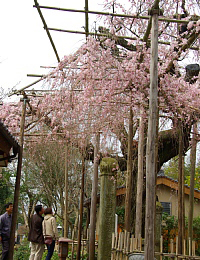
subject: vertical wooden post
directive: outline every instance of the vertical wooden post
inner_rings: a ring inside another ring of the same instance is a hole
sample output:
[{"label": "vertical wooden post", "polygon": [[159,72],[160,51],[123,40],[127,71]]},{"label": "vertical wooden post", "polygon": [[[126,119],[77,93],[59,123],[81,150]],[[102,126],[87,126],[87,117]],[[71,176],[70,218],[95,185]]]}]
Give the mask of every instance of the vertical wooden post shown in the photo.
[{"label": "vertical wooden post", "polygon": [[64,217],[64,237],[67,237],[68,235],[68,157],[69,159],[68,154],[68,143],[65,148],[65,200]]},{"label": "vertical wooden post", "polygon": [[[193,238],[193,221],[194,203],[194,182],[195,174],[196,156],[196,150],[197,142],[196,138],[197,134],[197,125],[196,122],[193,126],[193,131],[192,144],[190,156],[191,169],[190,172],[190,189],[189,202],[189,206],[188,225],[188,237],[192,242]],[[193,251],[192,250],[192,243],[190,243],[189,245],[188,243],[189,252]]]},{"label": "vertical wooden post", "polygon": [[135,231],[135,235],[137,239],[139,236],[139,234],[142,234],[142,206],[143,182],[144,170],[143,166],[144,154],[144,117],[143,112],[144,114],[144,109],[145,108],[141,107],[140,112],[139,131],[138,153],[138,170],[137,185],[136,204],[136,212]]},{"label": "vertical wooden post", "polygon": [[180,131],[179,132],[179,167],[178,186],[178,253],[181,254],[183,253],[183,214],[182,210],[183,202],[182,203],[183,195],[183,188],[182,190],[183,182],[183,165],[182,161],[183,149],[183,127],[181,122],[180,121],[179,127]]},{"label": "vertical wooden post", "polygon": [[132,185],[132,180],[133,162],[133,121],[133,114],[132,107],[130,107],[129,122],[128,144],[128,152],[127,169],[126,188],[125,207],[125,230],[128,232],[130,232],[131,226],[131,203]]},{"label": "vertical wooden post", "polygon": [[18,159],[17,172],[15,185],[14,200],[12,218],[11,232],[10,239],[9,252],[8,259],[13,259],[14,252],[15,238],[15,232],[17,221],[18,209],[18,205],[20,189],[20,184],[22,165],[23,148],[24,138],[24,130],[25,122],[26,106],[27,98],[24,94],[24,96],[22,100],[23,101],[22,112],[20,127],[20,146],[18,155]]},{"label": "vertical wooden post", "polygon": [[173,239],[170,239],[170,253],[173,254],[174,252],[174,246]]},{"label": "vertical wooden post", "polygon": [[[184,170],[184,155],[183,153],[182,160],[182,208],[181,206],[182,212],[182,230],[183,242],[185,239],[185,185]],[[184,243],[183,244],[184,246]]]},{"label": "vertical wooden post", "polygon": [[77,253],[76,260],[80,260],[81,250],[81,240],[82,228],[83,212],[83,208],[84,192],[84,187],[85,171],[85,162],[84,155],[82,155],[82,176],[81,185],[81,189],[80,204],[79,215],[80,219],[79,217],[78,232],[78,238]]},{"label": "vertical wooden post", "polygon": [[176,255],[178,255],[178,236],[176,236]]},{"label": "vertical wooden post", "polygon": [[154,233],[155,211],[155,181],[156,171],[155,173],[156,165],[156,139],[157,139],[156,135],[157,119],[158,103],[157,99],[158,95],[158,67],[157,63],[158,59],[158,24],[159,4],[159,0],[154,2],[153,9],[151,10],[152,20],[151,43],[151,53],[150,76],[150,98],[149,107],[148,130],[147,140],[146,161],[146,204],[145,227],[145,260],[150,260],[154,259]]},{"label": "vertical wooden post", "polygon": [[74,258],[74,241],[75,231],[73,227],[72,234],[72,242],[71,255],[71,260],[75,259]]},{"label": "vertical wooden post", "polygon": [[89,260],[94,260],[95,258],[95,236],[96,218],[96,206],[97,198],[98,180],[98,169],[99,161],[98,157],[100,141],[100,133],[97,133],[96,137],[96,141],[94,151],[94,174],[92,183],[92,187],[91,204],[90,216],[89,241]]},{"label": "vertical wooden post", "polygon": [[85,0],[85,25],[86,39],[88,37],[89,29],[89,16],[87,10],[88,12],[88,0]]}]

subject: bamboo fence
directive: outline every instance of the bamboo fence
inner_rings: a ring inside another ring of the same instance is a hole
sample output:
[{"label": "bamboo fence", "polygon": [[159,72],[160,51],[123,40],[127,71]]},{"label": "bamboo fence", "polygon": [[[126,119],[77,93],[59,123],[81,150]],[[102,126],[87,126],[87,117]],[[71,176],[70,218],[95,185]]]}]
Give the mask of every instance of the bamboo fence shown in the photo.
[{"label": "bamboo fence", "polygon": [[[144,254],[144,240],[140,235],[138,239],[133,235],[128,232],[122,232],[118,233],[112,233],[112,241],[111,260],[128,260],[130,255],[134,253],[137,254]],[[178,260],[183,259],[200,260],[200,256],[195,256],[195,250],[197,249],[197,245],[196,241],[188,239],[188,241],[184,240],[183,243],[183,254],[178,254],[178,236],[174,239],[170,239],[168,247],[168,252],[163,252],[164,245],[163,244],[164,240],[162,235],[160,238],[160,251],[155,253],[155,258],[159,260],[163,260],[176,259]],[[71,252],[70,256],[67,259],[73,260],[77,250],[77,246],[78,242],[75,236],[74,231],[72,231],[72,242],[69,243],[69,252]],[[89,232],[87,232],[87,238],[81,240],[81,259],[83,259],[85,255],[89,253]],[[188,242],[189,246],[192,242],[192,250],[186,253],[186,245]],[[97,252],[98,250],[98,240],[95,240],[95,246]]]},{"label": "bamboo fence", "polygon": [[[140,237],[136,238],[128,232],[122,232],[118,234],[113,233],[112,238],[112,249],[111,260],[128,260],[130,255],[133,253],[139,253],[144,254],[144,250],[143,241],[145,240]],[[170,239],[169,249],[169,253],[164,253],[163,250],[163,238],[161,235],[160,242],[160,250],[159,252],[155,252],[155,256],[156,258],[161,260],[168,259],[196,259],[200,260],[200,256],[196,256],[195,253],[196,245],[195,241],[188,240],[188,244],[192,243],[192,252],[189,252],[187,256],[186,251],[186,240],[184,240],[183,245],[183,254],[178,254],[178,237],[176,237],[176,242],[172,239]]]}]

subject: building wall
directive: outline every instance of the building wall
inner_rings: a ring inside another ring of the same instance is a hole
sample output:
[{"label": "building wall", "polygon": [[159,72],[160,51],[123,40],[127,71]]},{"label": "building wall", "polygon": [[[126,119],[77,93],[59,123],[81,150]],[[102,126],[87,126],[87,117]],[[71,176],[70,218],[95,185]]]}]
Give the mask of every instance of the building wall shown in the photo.
[{"label": "building wall", "polygon": [[[170,202],[171,204],[171,215],[178,217],[178,194],[176,190],[170,188],[162,184],[157,186],[157,192],[158,200],[161,202]],[[200,200],[195,199],[194,212],[194,218],[200,216]],[[189,195],[185,194],[185,216],[188,217],[189,209]]]},{"label": "building wall", "polygon": [[[163,184],[158,184],[157,187],[156,193],[158,197],[159,202],[170,202],[171,204],[171,215],[176,216],[178,219],[178,192],[174,189],[170,187]],[[200,216],[200,201],[199,199],[195,199],[194,206],[194,218]],[[117,206],[124,206],[125,204],[125,193],[124,195],[125,190],[122,190],[124,191],[120,193],[120,197],[118,194],[117,199]],[[188,217],[189,209],[189,195],[187,194],[185,194],[185,216]],[[97,213],[96,232],[96,239],[98,239],[99,229],[99,206],[97,209]]]}]

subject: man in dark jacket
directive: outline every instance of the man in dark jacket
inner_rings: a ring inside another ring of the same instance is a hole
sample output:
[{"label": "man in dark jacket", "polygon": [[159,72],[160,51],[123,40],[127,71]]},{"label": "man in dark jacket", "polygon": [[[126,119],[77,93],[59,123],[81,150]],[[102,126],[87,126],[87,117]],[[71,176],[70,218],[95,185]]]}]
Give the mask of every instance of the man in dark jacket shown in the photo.
[{"label": "man in dark jacket", "polygon": [[0,241],[2,244],[3,249],[2,252],[2,260],[7,260],[8,258],[9,245],[10,237],[11,228],[12,218],[13,204],[11,203],[9,203],[5,205],[6,209],[6,212],[2,215],[0,217]]},{"label": "man in dark jacket", "polygon": [[42,216],[44,212],[44,207],[43,209],[42,205],[37,205],[35,208],[36,214],[33,215],[30,222],[30,229],[28,237],[28,241],[32,242],[31,243],[31,252],[29,260],[41,260],[44,250],[44,239],[42,229],[42,224],[43,218]]}]

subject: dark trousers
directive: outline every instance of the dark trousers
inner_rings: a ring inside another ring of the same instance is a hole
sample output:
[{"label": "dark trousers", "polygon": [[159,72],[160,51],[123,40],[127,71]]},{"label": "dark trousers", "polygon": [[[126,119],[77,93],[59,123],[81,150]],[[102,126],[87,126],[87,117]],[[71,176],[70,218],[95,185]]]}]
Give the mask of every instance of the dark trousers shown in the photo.
[{"label": "dark trousers", "polygon": [[53,240],[51,245],[47,245],[48,253],[46,257],[46,260],[50,260],[53,254],[55,246],[55,240]]},{"label": "dark trousers", "polygon": [[9,240],[2,240],[2,248],[3,246],[2,255],[2,260],[8,260],[9,245]]}]

